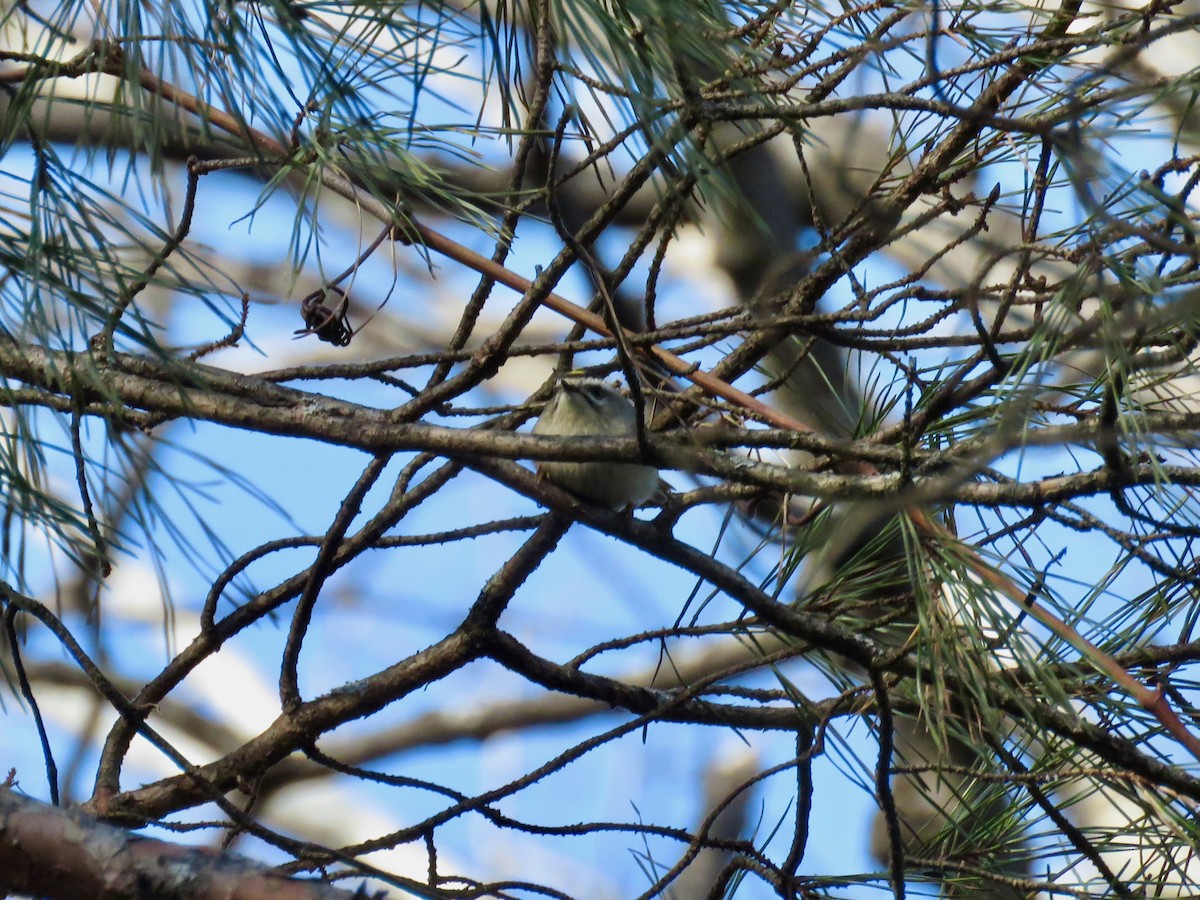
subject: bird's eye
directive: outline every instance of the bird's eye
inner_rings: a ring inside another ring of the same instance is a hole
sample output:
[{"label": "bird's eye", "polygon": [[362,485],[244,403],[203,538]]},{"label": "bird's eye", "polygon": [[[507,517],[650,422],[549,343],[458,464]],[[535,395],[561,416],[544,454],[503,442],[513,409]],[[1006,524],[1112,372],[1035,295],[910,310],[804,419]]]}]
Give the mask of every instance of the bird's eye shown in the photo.
[{"label": "bird's eye", "polygon": [[582,388],[581,392],[588,403],[594,407],[599,407],[605,402],[605,392],[602,387],[595,385],[587,385]]}]

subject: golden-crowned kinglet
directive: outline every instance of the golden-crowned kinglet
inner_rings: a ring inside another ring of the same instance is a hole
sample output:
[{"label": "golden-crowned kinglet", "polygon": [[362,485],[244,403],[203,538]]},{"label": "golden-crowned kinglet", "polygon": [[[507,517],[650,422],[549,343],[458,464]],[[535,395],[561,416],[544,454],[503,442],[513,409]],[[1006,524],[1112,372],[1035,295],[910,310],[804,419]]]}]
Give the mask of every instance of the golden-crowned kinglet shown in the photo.
[{"label": "golden-crowned kinglet", "polygon": [[[634,404],[612,385],[598,378],[569,375],[562,378],[532,429],[535,434],[554,436],[632,436],[636,434],[636,410]],[[640,464],[605,462],[559,462],[540,462],[539,470],[549,480],[572,493],[614,509],[639,506],[659,492],[660,479],[656,468]]]}]

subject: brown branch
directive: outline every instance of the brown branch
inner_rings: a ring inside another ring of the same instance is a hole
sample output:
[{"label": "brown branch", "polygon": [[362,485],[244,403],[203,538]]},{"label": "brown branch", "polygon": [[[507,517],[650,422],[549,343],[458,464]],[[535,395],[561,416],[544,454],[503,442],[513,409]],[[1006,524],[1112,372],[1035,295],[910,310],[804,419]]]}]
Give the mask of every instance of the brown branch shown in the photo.
[{"label": "brown branch", "polygon": [[350,900],[366,896],[314,880],[282,876],[263,865],[228,852],[216,853],[206,848],[188,847],[152,839],[100,822],[80,811],[54,807],[20,795],[11,784],[0,787],[0,884],[0,892],[16,892],[61,900],[120,900],[133,896],[152,896],[161,900],[217,900],[234,896],[248,900]]}]

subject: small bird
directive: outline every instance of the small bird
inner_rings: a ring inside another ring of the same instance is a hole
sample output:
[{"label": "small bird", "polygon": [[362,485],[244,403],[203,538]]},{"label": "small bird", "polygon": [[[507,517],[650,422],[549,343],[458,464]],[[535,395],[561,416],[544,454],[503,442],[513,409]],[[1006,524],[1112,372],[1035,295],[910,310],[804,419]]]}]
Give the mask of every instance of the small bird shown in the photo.
[{"label": "small bird", "polygon": [[[636,409],[633,403],[612,385],[599,378],[568,375],[560,380],[552,397],[544,408],[532,430],[534,434],[553,436],[632,436],[636,434]],[[554,483],[572,493],[615,510],[639,506],[659,493],[661,482],[656,468],[640,464],[608,462],[547,462],[538,463],[540,473]]]}]

